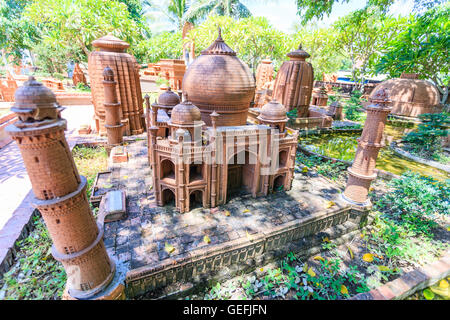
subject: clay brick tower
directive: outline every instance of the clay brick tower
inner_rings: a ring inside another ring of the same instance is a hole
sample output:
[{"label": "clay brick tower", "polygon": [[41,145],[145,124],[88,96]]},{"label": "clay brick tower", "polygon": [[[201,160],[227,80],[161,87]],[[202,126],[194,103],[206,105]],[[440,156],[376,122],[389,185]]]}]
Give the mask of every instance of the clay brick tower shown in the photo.
[{"label": "clay brick tower", "polygon": [[117,82],[114,79],[114,73],[112,69],[106,66],[103,73],[104,78],[103,82],[104,88],[104,97],[105,119],[105,126],[107,133],[108,146],[115,146],[120,145],[123,141],[123,135],[122,130],[124,125],[121,123],[120,114],[120,104],[117,99],[116,86]]},{"label": "clay brick tower", "polygon": [[308,113],[313,87],[314,76],[312,64],[304,60],[310,57],[309,53],[303,50],[301,44],[298,49],[286,54],[291,60],[283,62],[283,63],[278,72],[275,80],[274,89],[272,97],[278,101],[286,107],[287,112],[297,108],[297,116],[300,118],[308,117]]},{"label": "clay brick tower", "polygon": [[107,35],[92,42],[93,47],[98,49],[91,52],[88,58],[88,71],[91,84],[91,88],[95,114],[96,128],[99,135],[106,135],[105,122],[103,78],[103,69],[108,66],[113,70],[116,77],[117,84],[116,88],[118,100],[121,104],[120,109],[121,120],[124,125],[124,135],[136,135],[145,132],[145,119],[143,116],[143,102],[141,89],[138,63],[134,56],[127,53],[128,43],[111,35]]},{"label": "clay brick tower", "polygon": [[358,140],[358,146],[352,167],[347,170],[349,174],[347,184],[343,196],[344,199],[353,204],[364,206],[369,205],[368,193],[371,182],[375,179],[377,175],[375,171],[376,161],[379,151],[379,149],[383,147],[382,140],[383,133],[387,118],[392,108],[387,106],[390,102],[387,91],[382,89],[375,94],[371,100],[371,104],[366,107],[367,116],[361,136]]},{"label": "clay brick tower", "polygon": [[52,253],[55,258],[63,264],[68,277],[64,299],[111,299],[123,297],[123,285],[112,280],[117,279],[115,263],[108,256],[103,241],[103,220],[99,224],[93,216],[88,203],[86,192],[87,181],[85,177],[79,175],[65,137],[66,121],[60,117],[60,109],[57,104],[55,96],[52,91],[31,77],[26,83],[16,91],[15,97],[16,101],[11,110],[17,114],[19,120],[6,128],[8,132],[17,143],[21,152],[32,186],[35,198],[33,204],[40,212],[48,229],[53,242]]}]

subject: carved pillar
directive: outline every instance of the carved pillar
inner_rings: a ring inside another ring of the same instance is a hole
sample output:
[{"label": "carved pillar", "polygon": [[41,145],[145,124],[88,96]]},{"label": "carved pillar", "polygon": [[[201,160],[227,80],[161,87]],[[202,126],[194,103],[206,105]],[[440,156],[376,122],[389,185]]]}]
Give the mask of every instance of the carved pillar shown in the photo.
[{"label": "carved pillar", "polygon": [[105,126],[107,133],[108,146],[116,146],[122,144],[123,140],[123,136],[122,129],[124,125],[121,123],[120,112],[120,104],[118,101],[116,91],[116,86],[117,82],[114,79],[114,74],[112,68],[106,67],[103,73],[104,78],[103,82],[104,88],[104,98],[105,120]]},{"label": "carved pillar", "polygon": [[151,154],[150,159],[150,163],[152,171],[153,188],[155,195],[155,199],[158,205],[162,206],[162,202],[160,189],[159,182],[159,174],[157,166],[156,157],[156,140],[158,128],[153,126],[152,126],[148,129],[150,132],[150,140],[148,141],[149,147],[149,151]]},{"label": "carved pillar", "polygon": [[90,209],[86,194],[87,181],[85,177],[79,175],[65,137],[66,121],[60,117],[55,96],[52,91],[31,77],[26,83],[16,91],[16,104],[10,109],[20,117],[17,122],[7,127],[6,130],[18,144],[26,168],[30,178],[34,195],[33,204],[41,213],[53,242],[52,255],[63,265],[68,277],[63,299],[116,299],[124,297],[124,287],[121,281],[112,281],[118,277],[115,262],[108,257],[103,241],[103,221],[96,221]]},{"label": "carved pillar", "polygon": [[343,194],[344,199],[353,204],[364,206],[369,205],[370,201],[368,197],[369,188],[371,183],[376,177],[375,167],[379,149],[383,147],[382,140],[383,132],[387,117],[392,108],[387,106],[390,102],[387,91],[381,88],[373,97],[370,105],[366,107],[367,112],[367,116],[362,134],[358,141],[358,146],[353,163],[352,167],[348,169],[348,179],[346,188]]}]

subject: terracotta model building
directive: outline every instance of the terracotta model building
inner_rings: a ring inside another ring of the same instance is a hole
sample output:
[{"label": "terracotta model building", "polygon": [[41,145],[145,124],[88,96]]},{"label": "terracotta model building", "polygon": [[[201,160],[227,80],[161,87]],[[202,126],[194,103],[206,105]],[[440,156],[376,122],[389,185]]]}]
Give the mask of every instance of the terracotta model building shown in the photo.
[{"label": "terracotta model building", "polygon": [[15,96],[16,101],[11,110],[17,114],[19,120],[6,129],[17,143],[21,152],[32,186],[35,198],[33,204],[40,212],[48,229],[53,242],[52,253],[54,257],[64,265],[68,278],[66,286],[66,298],[73,299],[94,299],[116,298],[123,295],[123,285],[119,284],[113,291],[105,291],[116,274],[115,264],[108,256],[103,241],[103,230],[102,225],[97,223],[90,209],[86,193],[87,182],[85,177],[79,175],[65,137],[66,121],[60,117],[60,112],[53,92],[31,77],[29,81],[17,90]]},{"label": "terracotta model building", "polygon": [[348,179],[346,188],[343,194],[344,199],[351,203],[364,206],[369,204],[368,195],[371,182],[376,178],[377,174],[375,170],[376,161],[379,151],[379,149],[383,147],[382,140],[383,133],[387,118],[392,108],[387,105],[391,103],[386,89],[380,89],[371,97],[370,105],[366,107],[367,115],[361,136],[358,140],[358,146],[353,163],[352,167],[348,169]]},{"label": "terracotta model building", "polygon": [[114,73],[112,69],[106,66],[103,73],[104,79],[103,83],[104,87],[104,94],[105,122],[105,126],[107,133],[107,139],[109,147],[113,147],[119,145],[123,142],[123,135],[122,131],[124,126],[121,122],[120,115],[120,104],[118,101],[117,96],[116,85],[117,83],[114,79]]},{"label": "terracotta model building", "polygon": [[202,119],[208,126],[212,126],[210,115],[214,110],[221,115],[217,124],[218,126],[239,125],[245,125],[247,121],[247,115],[249,106],[254,96],[255,90],[255,80],[248,66],[237,57],[235,52],[224,42],[220,34],[217,40],[208,48],[202,51],[200,56],[193,61],[187,70],[183,80],[183,95],[191,102],[200,109]]},{"label": "terracotta model building", "polygon": [[291,60],[283,62],[283,63],[278,72],[275,81],[273,96],[275,99],[285,106],[288,111],[297,108],[297,118],[304,118],[308,117],[308,113],[313,87],[313,83],[314,75],[312,65],[304,59],[311,57],[306,51],[302,50],[301,44],[298,49],[286,54]]},{"label": "terracotta model building", "polygon": [[328,97],[326,88],[323,85],[318,92],[314,92],[312,95],[312,103],[310,104],[317,106],[327,106]]},{"label": "terracotta model building", "polygon": [[440,96],[438,88],[430,82],[425,80],[419,80],[415,74],[402,74],[401,78],[391,79],[383,82],[377,85],[369,96],[369,99],[373,97],[379,89],[386,89],[389,91],[392,102],[392,114],[400,116],[412,117],[416,117],[421,114],[428,113],[437,113],[441,112],[443,107],[440,101]]},{"label": "terracotta model building", "polygon": [[91,52],[88,59],[88,68],[95,114],[95,119],[97,131],[102,135],[106,134],[105,123],[104,96],[103,81],[103,70],[108,66],[113,70],[114,74],[121,75],[117,80],[117,96],[121,106],[120,111],[121,115],[121,119],[124,124],[124,135],[133,134],[133,135],[142,133],[145,129],[145,120],[143,116],[143,102],[138,69],[139,67],[135,58],[126,52],[129,44],[111,35],[108,35],[93,41],[92,45],[100,50]]},{"label": "terracotta model building", "polygon": [[263,59],[259,65],[258,66],[256,72],[256,89],[257,91],[262,90],[266,83],[271,82],[273,79],[273,73],[274,71],[272,61],[269,59]]},{"label": "terracotta model building", "polygon": [[[169,118],[160,117],[161,105],[176,100],[172,93],[170,97],[161,95],[158,103],[153,105],[149,131],[149,158],[152,170],[153,183],[156,201],[160,207],[172,202],[180,212],[190,211],[194,206],[213,207],[225,203],[236,193],[247,192],[254,197],[268,194],[271,190],[290,189],[294,172],[294,163],[298,131],[286,129],[286,109],[275,101],[263,107],[258,120],[260,124],[254,125],[246,124],[247,111],[255,89],[254,81],[250,70],[224,42],[219,34],[217,40],[190,65],[183,81],[183,95],[186,100],[173,107]],[[161,124],[164,120],[169,130],[167,137],[158,137]]]},{"label": "terracotta model building", "polygon": [[76,63],[74,69],[72,77],[73,83],[74,87],[75,86],[79,83],[87,84],[86,78],[84,73],[81,69],[78,63]]},{"label": "terracotta model building", "polygon": [[160,70],[159,76],[164,78],[168,80],[171,88],[176,91],[181,90],[182,86],[182,81],[186,70],[186,66],[184,60],[170,59],[161,59],[158,63]]},{"label": "terracotta model building", "polygon": [[169,129],[168,122],[170,118],[173,108],[181,102],[180,96],[172,91],[170,87],[165,91],[159,95],[157,102],[152,105],[152,109],[149,115],[148,122],[153,126],[158,127],[157,136],[167,138],[169,135]]}]

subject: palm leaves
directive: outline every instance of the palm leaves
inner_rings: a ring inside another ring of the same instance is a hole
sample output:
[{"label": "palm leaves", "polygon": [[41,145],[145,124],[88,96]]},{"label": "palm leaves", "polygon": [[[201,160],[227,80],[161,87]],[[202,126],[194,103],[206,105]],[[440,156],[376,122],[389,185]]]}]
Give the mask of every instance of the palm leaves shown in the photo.
[{"label": "palm leaves", "polygon": [[186,12],[185,17],[185,21],[195,22],[203,19],[207,17],[208,15],[213,14],[232,17],[236,19],[249,17],[252,15],[250,11],[243,3],[238,0],[196,0],[192,4]]}]

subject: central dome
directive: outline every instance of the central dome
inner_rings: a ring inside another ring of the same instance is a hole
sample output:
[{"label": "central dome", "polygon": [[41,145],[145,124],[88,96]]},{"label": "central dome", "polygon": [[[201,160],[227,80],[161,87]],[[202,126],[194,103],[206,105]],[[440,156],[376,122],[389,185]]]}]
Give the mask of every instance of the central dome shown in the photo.
[{"label": "central dome", "polygon": [[248,66],[237,57],[235,52],[222,40],[220,30],[219,31],[219,36],[210,47],[202,51],[200,56],[189,66],[184,76],[182,84],[183,90],[183,95],[200,109],[202,120],[209,126],[211,126],[210,114],[215,111],[220,115],[217,121],[217,126],[230,126],[245,125],[247,121],[247,113],[255,91],[255,81],[251,71]]}]

